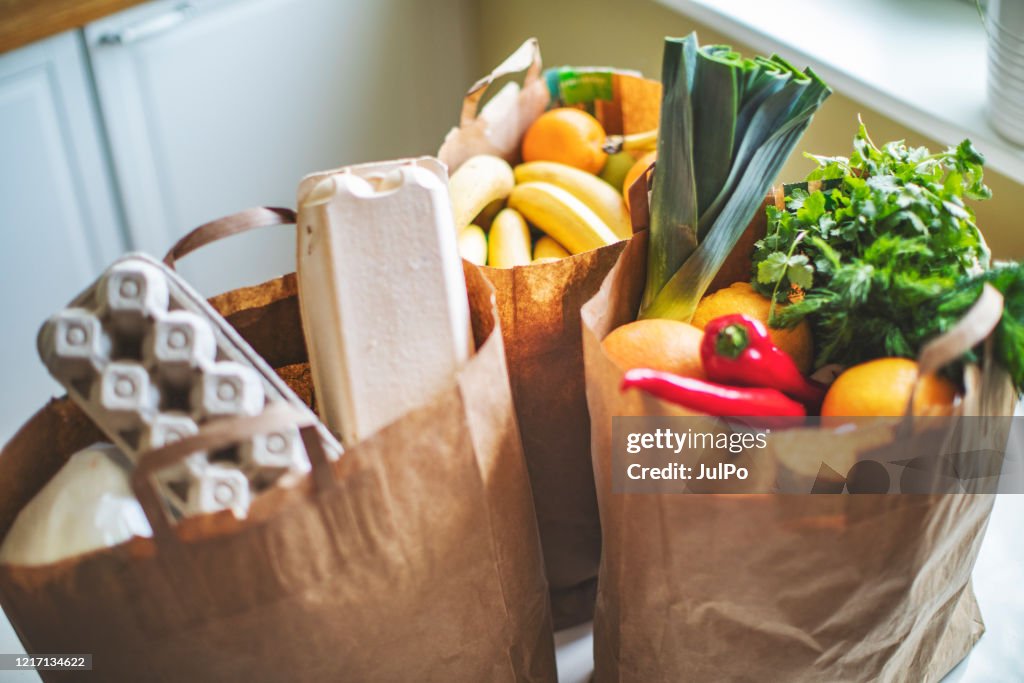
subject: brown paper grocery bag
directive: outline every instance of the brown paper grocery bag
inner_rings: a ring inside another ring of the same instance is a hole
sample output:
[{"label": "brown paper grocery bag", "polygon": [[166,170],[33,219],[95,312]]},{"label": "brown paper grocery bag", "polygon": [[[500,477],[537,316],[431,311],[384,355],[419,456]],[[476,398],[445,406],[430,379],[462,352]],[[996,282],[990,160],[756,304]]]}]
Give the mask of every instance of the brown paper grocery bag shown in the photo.
[{"label": "brown paper grocery bag", "polygon": [[[595,292],[626,242],[620,243],[552,262],[505,269],[481,268],[496,290],[514,400],[535,501],[556,629],[569,626],[591,619],[600,551],[600,531],[590,458],[589,421],[585,399],[579,309]],[[524,129],[552,103],[542,74],[539,48],[535,39],[531,39],[486,77],[472,87],[464,103],[460,125],[449,133],[438,154],[452,172],[469,157],[481,153],[497,154],[516,164]],[[661,84],[628,72],[611,72],[611,100],[594,100],[590,106],[609,134],[630,134],[657,128],[661,96]],[[479,104],[488,87],[497,79],[521,71],[526,72],[522,88],[502,91],[478,112]]]},{"label": "brown paper grocery bag", "polygon": [[[257,418],[217,422],[217,429],[145,456],[135,481],[155,535],[43,567],[0,566],[0,603],[29,653],[92,653],[93,672],[42,672],[45,681],[457,681],[555,681],[554,655],[548,598],[528,481],[515,422],[494,295],[476,268],[467,267],[476,353],[448,387],[423,408],[410,413],[331,461],[323,454],[314,430],[303,431],[313,470],[297,487],[275,490],[255,500],[248,519],[238,522],[229,514],[201,516],[171,527],[146,486],[145,470],[181,458],[187,451],[288,424],[295,417],[271,411]],[[18,432],[0,454],[0,539],[9,529],[18,512],[75,451],[101,438],[95,427],[65,398],[49,403]],[[265,359],[302,395],[311,396],[293,275],[216,298],[214,304]]]},{"label": "brown paper grocery bag", "polygon": [[[595,681],[626,681],[939,681],[969,650],[985,629],[969,581],[993,502],[993,495],[770,495],[616,494],[612,492],[611,417],[622,415],[686,415],[686,411],[637,392],[619,393],[622,372],[602,353],[601,339],[617,326],[635,319],[645,279],[646,233],[638,233],[629,244],[597,294],[582,311],[588,402],[592,420],[593,455],[604,542],[595,619]],[[976,374],[963,403],[995,416],[1012,414],[1013,392],[1004,370],[989,366]],[[790,437],[820,440],[833,450],[869,447],[856,441],[863,436],[802,429]],[[944,363],[973,345],[976,337],[941,358],[922,359],[923,365]]]}]

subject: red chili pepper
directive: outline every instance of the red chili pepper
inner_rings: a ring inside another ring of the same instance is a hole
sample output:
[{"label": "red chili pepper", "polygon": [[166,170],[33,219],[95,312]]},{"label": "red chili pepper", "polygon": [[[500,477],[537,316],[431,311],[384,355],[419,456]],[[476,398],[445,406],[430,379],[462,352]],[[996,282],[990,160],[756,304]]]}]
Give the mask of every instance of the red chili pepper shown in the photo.
[{"label": "red chili pepper", "polygon": [[[803,405],[789,398],[779,391],[768,388],[738,388],[650,369],[639,368],[626,371],[621,386],[622,391],[633,388],[642,390],[656,397],[679,405],[685,408],[714,416],[789,418],[806,416],[806,412]],[[792,426],[793,420],[781,420],[788,426]],[[773,421],[764,419],[765,424]]]},{"label": "red chili pepper", "polygon": [[710,380],[734,385],[764,387],[778,390],[810,406],[819,406],[825,394],[825,387],[804,377],[791,357],[773,343],[764,324],[743,314],[731,314],[714,319],[705,327],[701,350],[701,356],[705,372]]}]

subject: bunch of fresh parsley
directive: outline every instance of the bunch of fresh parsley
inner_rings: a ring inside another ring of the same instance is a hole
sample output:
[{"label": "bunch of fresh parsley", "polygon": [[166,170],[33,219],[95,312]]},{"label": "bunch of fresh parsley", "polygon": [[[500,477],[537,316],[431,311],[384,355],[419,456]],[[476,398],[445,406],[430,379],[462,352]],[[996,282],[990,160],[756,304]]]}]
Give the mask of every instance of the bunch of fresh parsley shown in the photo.
[{"label": "bunch of fresh parsley", "polygon": [[990,281],[1007,296],[1007,307],[997,335],[998,359],[1010,370],[1018,387],[1024,386],[1024,269],[1014,263],[991,270],[989,251],[965,200],[990,199],[991,191],[983,184],[983,157],[968,140],[937,155],[922,147],[907,147],[901,140],[877,148],[861,123],[850,158],[810,156],[819,164],[807,181],[821,181],[821,189],[810,192],[800,187],[788,191],[784,210],[769,206],[767,236],[755,245],[753,286],[777,302],[793,301],[792,305],[774,308],[772,325],[788,327],[808,317],[817,343],[817,366],[835,362],[847,366],[882,356],[915,357],[925,341],[953,325],[980,294],[983,282]]}]

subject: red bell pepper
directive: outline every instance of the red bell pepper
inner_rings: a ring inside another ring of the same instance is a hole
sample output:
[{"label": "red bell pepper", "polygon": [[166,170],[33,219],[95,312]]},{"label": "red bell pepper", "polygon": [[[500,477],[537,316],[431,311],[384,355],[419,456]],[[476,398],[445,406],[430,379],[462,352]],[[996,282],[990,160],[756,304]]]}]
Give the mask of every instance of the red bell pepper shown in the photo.
[{"label": "red bell pepper", "polygon": [[766,425],[776,423],[771,418],[784,418],[778,422],[791,427],[795,422],[792,418],[799,418],[807,415],[803,405],[789,398],[779,391],[768,388],[738,388],[650,369],[639,368],[626,371],[621,384],[621,391],[633,388],[642,390],[656,397],[692,410],[714,416],[769,418],[756,421]]},{"label": "red bell pepper", "polygon": [[743,314],[731,314],[714,319],[704,328],[704,336],[701,346],[701,356],[705,372],[710,380],[732,385],[751,386],[775,389],[812,407],[820,406],[826,390],[823,385],[806,379],[800,372],[792,358],[773,343],[764,324]]}]

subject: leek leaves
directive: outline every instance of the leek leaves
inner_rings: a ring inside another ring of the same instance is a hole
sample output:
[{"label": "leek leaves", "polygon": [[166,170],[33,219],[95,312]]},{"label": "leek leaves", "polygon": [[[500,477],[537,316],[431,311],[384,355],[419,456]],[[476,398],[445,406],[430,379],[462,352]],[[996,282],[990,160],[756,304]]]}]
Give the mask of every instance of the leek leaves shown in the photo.
[{"label": "leek leaves", "polygon": [[779,57],[746,59],[725,46],[700,47],[694,34],[681,39],[666,39],[663,63],[663,96],[656,171],[652,196],[647,280],[639,317],[690,320],[698,302],[762,202],[777,173],[795,147],[815,112],[831,91],[810,69],[801,72]]}]

